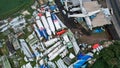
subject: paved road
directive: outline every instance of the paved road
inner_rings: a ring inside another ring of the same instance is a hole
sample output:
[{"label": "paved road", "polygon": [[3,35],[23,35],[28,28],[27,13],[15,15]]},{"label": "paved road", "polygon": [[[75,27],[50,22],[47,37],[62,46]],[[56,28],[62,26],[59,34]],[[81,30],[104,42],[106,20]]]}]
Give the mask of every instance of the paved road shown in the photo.
[{"label": "paved road", "polygon": [[112,9],[113,12],[112,17],[112,21],[118,35],[118,36],[120,40],[120,5],[118,4],[120,4],[119,0],[106,0],[107,6],[108,8]]}]

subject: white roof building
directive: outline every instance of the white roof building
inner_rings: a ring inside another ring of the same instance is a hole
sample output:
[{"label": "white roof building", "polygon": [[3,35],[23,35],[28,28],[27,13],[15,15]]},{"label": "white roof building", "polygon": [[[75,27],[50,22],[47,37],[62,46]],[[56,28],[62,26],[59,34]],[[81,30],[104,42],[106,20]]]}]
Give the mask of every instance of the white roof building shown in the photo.
[{"label": "white roof building", "polygon": [[27,44],[24,39],[20,39],[21,49],[23,52],[27,57],[29,59],[30,58],[31,60],[33,56]]},{"label": "white roof building", "polygon": [[71,52],[69,55],[70,60],[71,59],[75,58],[75,57]]},{"label": "white roof building", "polygon": [[25,27],[26,23],[26,20],[21,16],[15,18],[11,21],[10,21],[9,25],[12,26],[13,30],[15,28],[20,28]]},{"label": "white roof building", "polygon": [[22,66],[21,68],[33,68],[30,63],[31,62],[27,63],[27,64]]},{"label": "white roof building", "polygon": [[40,52],[39,54],[38,49],[40,49],[40,44],[38,39],[34,31],[31,35],[30,34],[26,40],[27,42],[30,46],[36,57],[41,55],[40,54]]},{"label": "white roof building", "polygon": [[18,40],[16,36],[12,33],[8,35],[8,37],[10,41],[13,45],[14,49],[17,50],[20,48],[20,45]]}]

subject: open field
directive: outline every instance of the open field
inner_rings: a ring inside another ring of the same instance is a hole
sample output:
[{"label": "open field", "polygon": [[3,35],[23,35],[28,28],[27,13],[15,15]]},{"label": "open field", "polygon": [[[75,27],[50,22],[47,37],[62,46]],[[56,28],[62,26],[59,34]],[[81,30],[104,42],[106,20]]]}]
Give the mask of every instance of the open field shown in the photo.
[{"label": "open field", "polygon": [[0,0],[0,19],[6,18],[10,15],[17,12],[18,11],[22,9],[25,9],[26,8],[34,2],[34,0]]}]

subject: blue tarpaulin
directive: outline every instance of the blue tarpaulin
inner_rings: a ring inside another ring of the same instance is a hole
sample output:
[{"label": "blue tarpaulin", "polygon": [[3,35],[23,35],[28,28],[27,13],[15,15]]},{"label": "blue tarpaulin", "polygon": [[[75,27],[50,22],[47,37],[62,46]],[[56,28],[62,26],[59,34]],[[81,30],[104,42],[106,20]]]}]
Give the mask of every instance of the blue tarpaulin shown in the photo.
[{"label": "blue tarpaulin", "polygon": [[48,35],[46,31],[46,29],[42,29],[40,30],[38,29],[40,35],[46,39],[47,41],[48,39]]},{"label": "blue tarpaulin", "polygon": [[103,32],[103,29],[99,28],[95,28],[97,29],[93,30],[94,33],[99,33]]},{"label": "blue tarpaulin", "polygon": [[85,55],[81,53],[79,55],[78,53],[77,59],[79,60]]},{"label": "blue tarpaulin", "polygon": [[42,32],[46,40],[48,40],[48,35],[45,28],[44,30],[43,28]]},{"label": "blue tarpaulin", "polygon": [[74,64],[74,68],[81,68],[79,67],[83,66],[84,63],[85,65],[85,61],[86,63],[88,59],[93,57],[88,55],[83,55],[81,52],[77,57],[78,61]]},{"label": "blue tarpaulin", "polygon": [[53,14],[52,12],[51,17],[53,21],[56,20],[57,20],[57,19],[54,13]]},{"label": "blue tarpaulin", "polygon": [[97,29],[93,31],[96,33],[99,33],[103,31],[99,29]]},{"label": "blue tarpaulin", "polygon": [[52,11],[56,9],[58,7],[56,5],[52,5],[51,7],[50,5],[50,10],[52,10]]},{"label": "blue tarpaulin", "polygon": [[89,58],[93,58],[91,56],[87,55],[84,56],[80,59],[84,60],[88,60]]},{"label": "blue tarpaulin", "polygon": [[43,37],[44,36],[41,30],[40,29],[36,29],[38,30],[40,35]]},{"label": "blue tarpaulin", "polygon": [[79,68],[87,61],[85,60],[78,60],[78,62],[74,64],[74,68]]},{"label": "blue tarpaulin", "polygon": [[41,65],[40,68],[49,68],[49,66],[47,65]]}]

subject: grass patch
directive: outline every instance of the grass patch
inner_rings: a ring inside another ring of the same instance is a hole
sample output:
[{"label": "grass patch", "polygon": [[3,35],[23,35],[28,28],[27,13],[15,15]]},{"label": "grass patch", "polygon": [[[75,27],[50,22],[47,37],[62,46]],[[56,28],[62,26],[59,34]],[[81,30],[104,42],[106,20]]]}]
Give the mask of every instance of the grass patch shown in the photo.
[{"label": "grass patch", "polygon": [[1,49],[1,53],[4,55],[8,55],[9,53],[8,49],[6,45],[7,44],[3,45],[3,47]]},{"label": "grass patch", "polygon": [[28,7],[35,2],[33,1],[35,0],[1,0],[0,3],[0,19],[2,19],[6,18],[11,15],[22,9],[26,9]]},{"label": "grass patch", "polygon": [[0,32],[0,39],[7,39],[7,35],[5,35],[5,34]]}]

